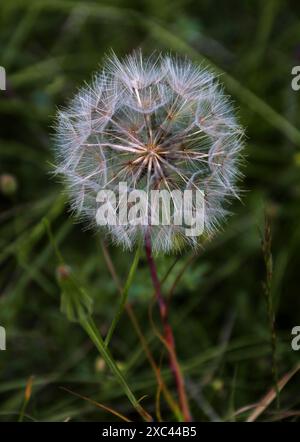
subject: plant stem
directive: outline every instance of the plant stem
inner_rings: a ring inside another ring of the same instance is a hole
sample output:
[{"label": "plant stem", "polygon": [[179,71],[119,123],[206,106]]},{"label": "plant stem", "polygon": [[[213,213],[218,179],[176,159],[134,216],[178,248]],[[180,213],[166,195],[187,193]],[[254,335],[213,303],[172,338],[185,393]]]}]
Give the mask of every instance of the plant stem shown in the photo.
[{"label": "plant stem", "polygon": [[145,247],[147,259],[158,305],[162,323],[163,324],[165,344],[168,351],[170,369],[172,373],[176,384],[179,400],[181,410],[185,421],[189,423],[192,419],[190,412],[186,393],[184,379],[177,358],[175,346],[175,342],[172,328],[169,322],[168,315],[168,306],[162,294],[161,287],[157,272],[156,266],[152,254],[151,240],[149,235],[145,234]]},{"label": "plant stem", "polygon": [[[126,302],[124,308],[125,308],[140,341],[143,349],[152,368],[155,374],[158,383],[161,387],[164,394],[166,400],[172,410],[178,421],[182,421],[182,413],[179,406],[173,398],[161,376],[160,369],[156,364],[153,357],[149,347],[146,339],[144,336],[137,318],[130,303]],[[102,249],[105,260],[109,270],[122,298],[124,293],[124,289],[122,287],[109,253],[104,242],[102,242]]]},{"label": "plant stem", "polygon": [[114,361],[99,332],[92,318],[91,317],[81,318],[80,323],[82,327],[86,332],[95,345],[98,350],[102,356],[107,365],[116,377],[123,388],[129,400],[136,410],[145,421],[149,422],[153,420],[152,418],[140,404],[131,390],[126,381],[122,373]]},{"label": "plant stem", "polygon": [[110,342],[115,329],[121,317],[125,307],[127,301],[128,295],[129,290],[138,265],[140,254],[140,247],[138,247],[129,272],[124,289],[122,289],[121,298],[118,308],[108,332],[105,341],[105,345],[108,346]]},{"label": "plant stem", "polygon": [[272,289],[273,275],[273,263],[271,247],[272,243],[271,230],[271,226],[269,218],[265,214],[265,219],[264,234],[262,240],[262,246],[265,265],[266,278],[263,284],[264,294],[266,299],[268,319],[269,323],[271,345],[272,359],[272,371],[273,381],[275,389],[276,395],[276,403],[278,410],[280,406],[280,390],[278,384],[279,381],[277,363],[277,339],[275,321],[275,314],[273,302],[273,293]]}]

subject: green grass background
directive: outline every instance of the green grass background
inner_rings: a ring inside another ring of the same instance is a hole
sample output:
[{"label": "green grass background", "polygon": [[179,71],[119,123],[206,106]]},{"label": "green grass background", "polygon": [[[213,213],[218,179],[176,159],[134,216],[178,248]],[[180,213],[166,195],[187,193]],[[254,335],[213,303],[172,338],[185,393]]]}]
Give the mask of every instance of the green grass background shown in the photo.
[{"label": "green grass background", "polygon": [[[173,51],[186,55],[218,72],[240,110],[240,118],[247,132],[242,203],[231,206],[233,214],[222,230],[192,261],[189,250],[179,256],[159,257],[157,262],[161,278],[172,267],[163,285],[165,294],[173,290],[170,319],[174,327],[180,363],[186,379],[191,408],[195,420],[246,420],[249,410],[234,417],[236,411],[257,401],[273,387],[269,318],[263,285],[266,278],[261,240],[264,230],[264,214],[269,216],[272,234],[273,274],[271,292],[276,317],[277,367],[279,379],[296,366],[300,354],[291,350],[291,328],[300,324],[300,296],[299,279],[300,257],[300,93],[291,89],[291,68],[300,63],[300,9],[297,1],[269,0],[263,1],[130,0],[108,1],[2,0],[0,6],[0,63],[7,71],[7,91],[0,91],[0,174],[11,173],[17,181],[19,187],[13,196],[0,195],[0,323],[7,331],[7,350],[0,352],[0,419],[50,421],[119,420],[110,413],[60,388],[64,387],[114,409],[133,420],[140,419],[90,341],[78,324],[72,323],[60,312],[60,289],[56,279],[57,260],[49,240],[43,219],[48,217],[57,246],[80,283],[93,299],[95,321],[104,337],[117,311],[119,293],[106,265],[99,235],[84,228],[70,217],[61,185],[50,177],[53,162],[51,133],[57,107],[64,104],[101,64],[103,57],[111,48],[121,56],[140,46],[146,54],[154,50]],[[131,388],[147,410],[155,416],[157,381],[128,316],[124,312],[110,344],[112,355],[123,371]],[[144,336],[170,390],[176,395],[162,346],[149,319],[149,306],[152,302],[153,290],[143,254],[129,291],[129,301],[140,324]],[[278,406],[274,400],[258,420],[297,420],[300,379],[296,374],[282,390]],[[124,284],[134,255],[108,246],[119,280]],[[173,420],[174,416],[161,396],[161,415],[164,420]],[[24,408],[25,387],[30,376],[34,376],[30,399]],[[158,328],[159,318],[155,307],[152,316]]]}]

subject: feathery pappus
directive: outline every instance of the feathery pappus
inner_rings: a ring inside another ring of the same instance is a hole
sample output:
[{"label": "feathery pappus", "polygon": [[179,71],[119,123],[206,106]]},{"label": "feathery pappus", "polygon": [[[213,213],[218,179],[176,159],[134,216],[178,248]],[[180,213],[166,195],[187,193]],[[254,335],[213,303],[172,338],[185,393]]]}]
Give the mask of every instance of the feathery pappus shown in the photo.
[{"label": "feathery pappus", "polygon": [[[185,58],[161,54],[144,57],[140,50],[120,60],[114,54],[106,60],[103,69],[95,75],[90,85],[84,86],[66,108],[58,112],[56,131],[56,173],[62,176],[76,213],[89,221],[91,225],[96,225],[97,195],[100,190],[106,189],[118,193],[119,183],[126,182],[129,190],[144,190],[147,194],[153,190],[165,190],[169,192],[198,189],[203,193],[205,206],[203,236],[214,234],[229,211],[225,210],[228,200],[238,196],[237,180],[240,176],[241,151],[243,147],[243,131],[236,118],[234,108],[214,75]],[[184,225],[175,221],[177,206],[173,205],[170,224],[149,225],[137,224],[108,225],[102,228],[110,235],[114,242],[130,250],[148,231],[151,239],[153,251],[168,253],[188,245],[196,248],[202,238],[186,235]],[[151,205],[149,199],[147,213]]]}]

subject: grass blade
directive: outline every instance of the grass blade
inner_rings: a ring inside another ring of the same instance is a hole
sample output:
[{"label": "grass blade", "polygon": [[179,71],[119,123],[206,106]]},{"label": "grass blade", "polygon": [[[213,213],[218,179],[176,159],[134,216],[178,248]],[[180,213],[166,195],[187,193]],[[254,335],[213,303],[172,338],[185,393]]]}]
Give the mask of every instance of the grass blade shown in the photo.
[{"label": "grass blade", "polygon": [[122,292],[121,299],[118,309],[110,327],[105,340],[105,345],[108,346],[109,344],[115,329],[120,319],[124,309],[128,297],[128,293],[134,277],[138,264],[141,250],[139,246],[134,257],[126,282],[126,283]]}]

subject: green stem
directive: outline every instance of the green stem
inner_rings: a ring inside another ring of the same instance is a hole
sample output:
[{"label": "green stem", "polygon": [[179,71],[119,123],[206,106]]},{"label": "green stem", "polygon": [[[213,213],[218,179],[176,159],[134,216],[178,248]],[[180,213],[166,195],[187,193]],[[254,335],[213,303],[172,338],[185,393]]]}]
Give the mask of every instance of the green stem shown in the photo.
[{"label": "green stem", "polygon": [[129,400],[133,406],[145,421],[152,421],[151,417],[144,409],[139,403],[135,396],[128,385],[122,373],[114,361],[101,336],[93,320],[90,316],[81,319],[80,324],[85,331],[93,342],[103,358],[107,365],[118,380]]},{"label": "green stem", "polygon": [[140,245],[137,250],[134,258],[127,278],[126,283],[123,289],[119,306],[106,337],[105,341],[105,345],[106,347],[108,346],[113,334],[116,327],[124,310],[127,301],[129,289],[132,283],[133,278],[135,274],[138,264],[140,256],[140,249],[141,251]]}]

